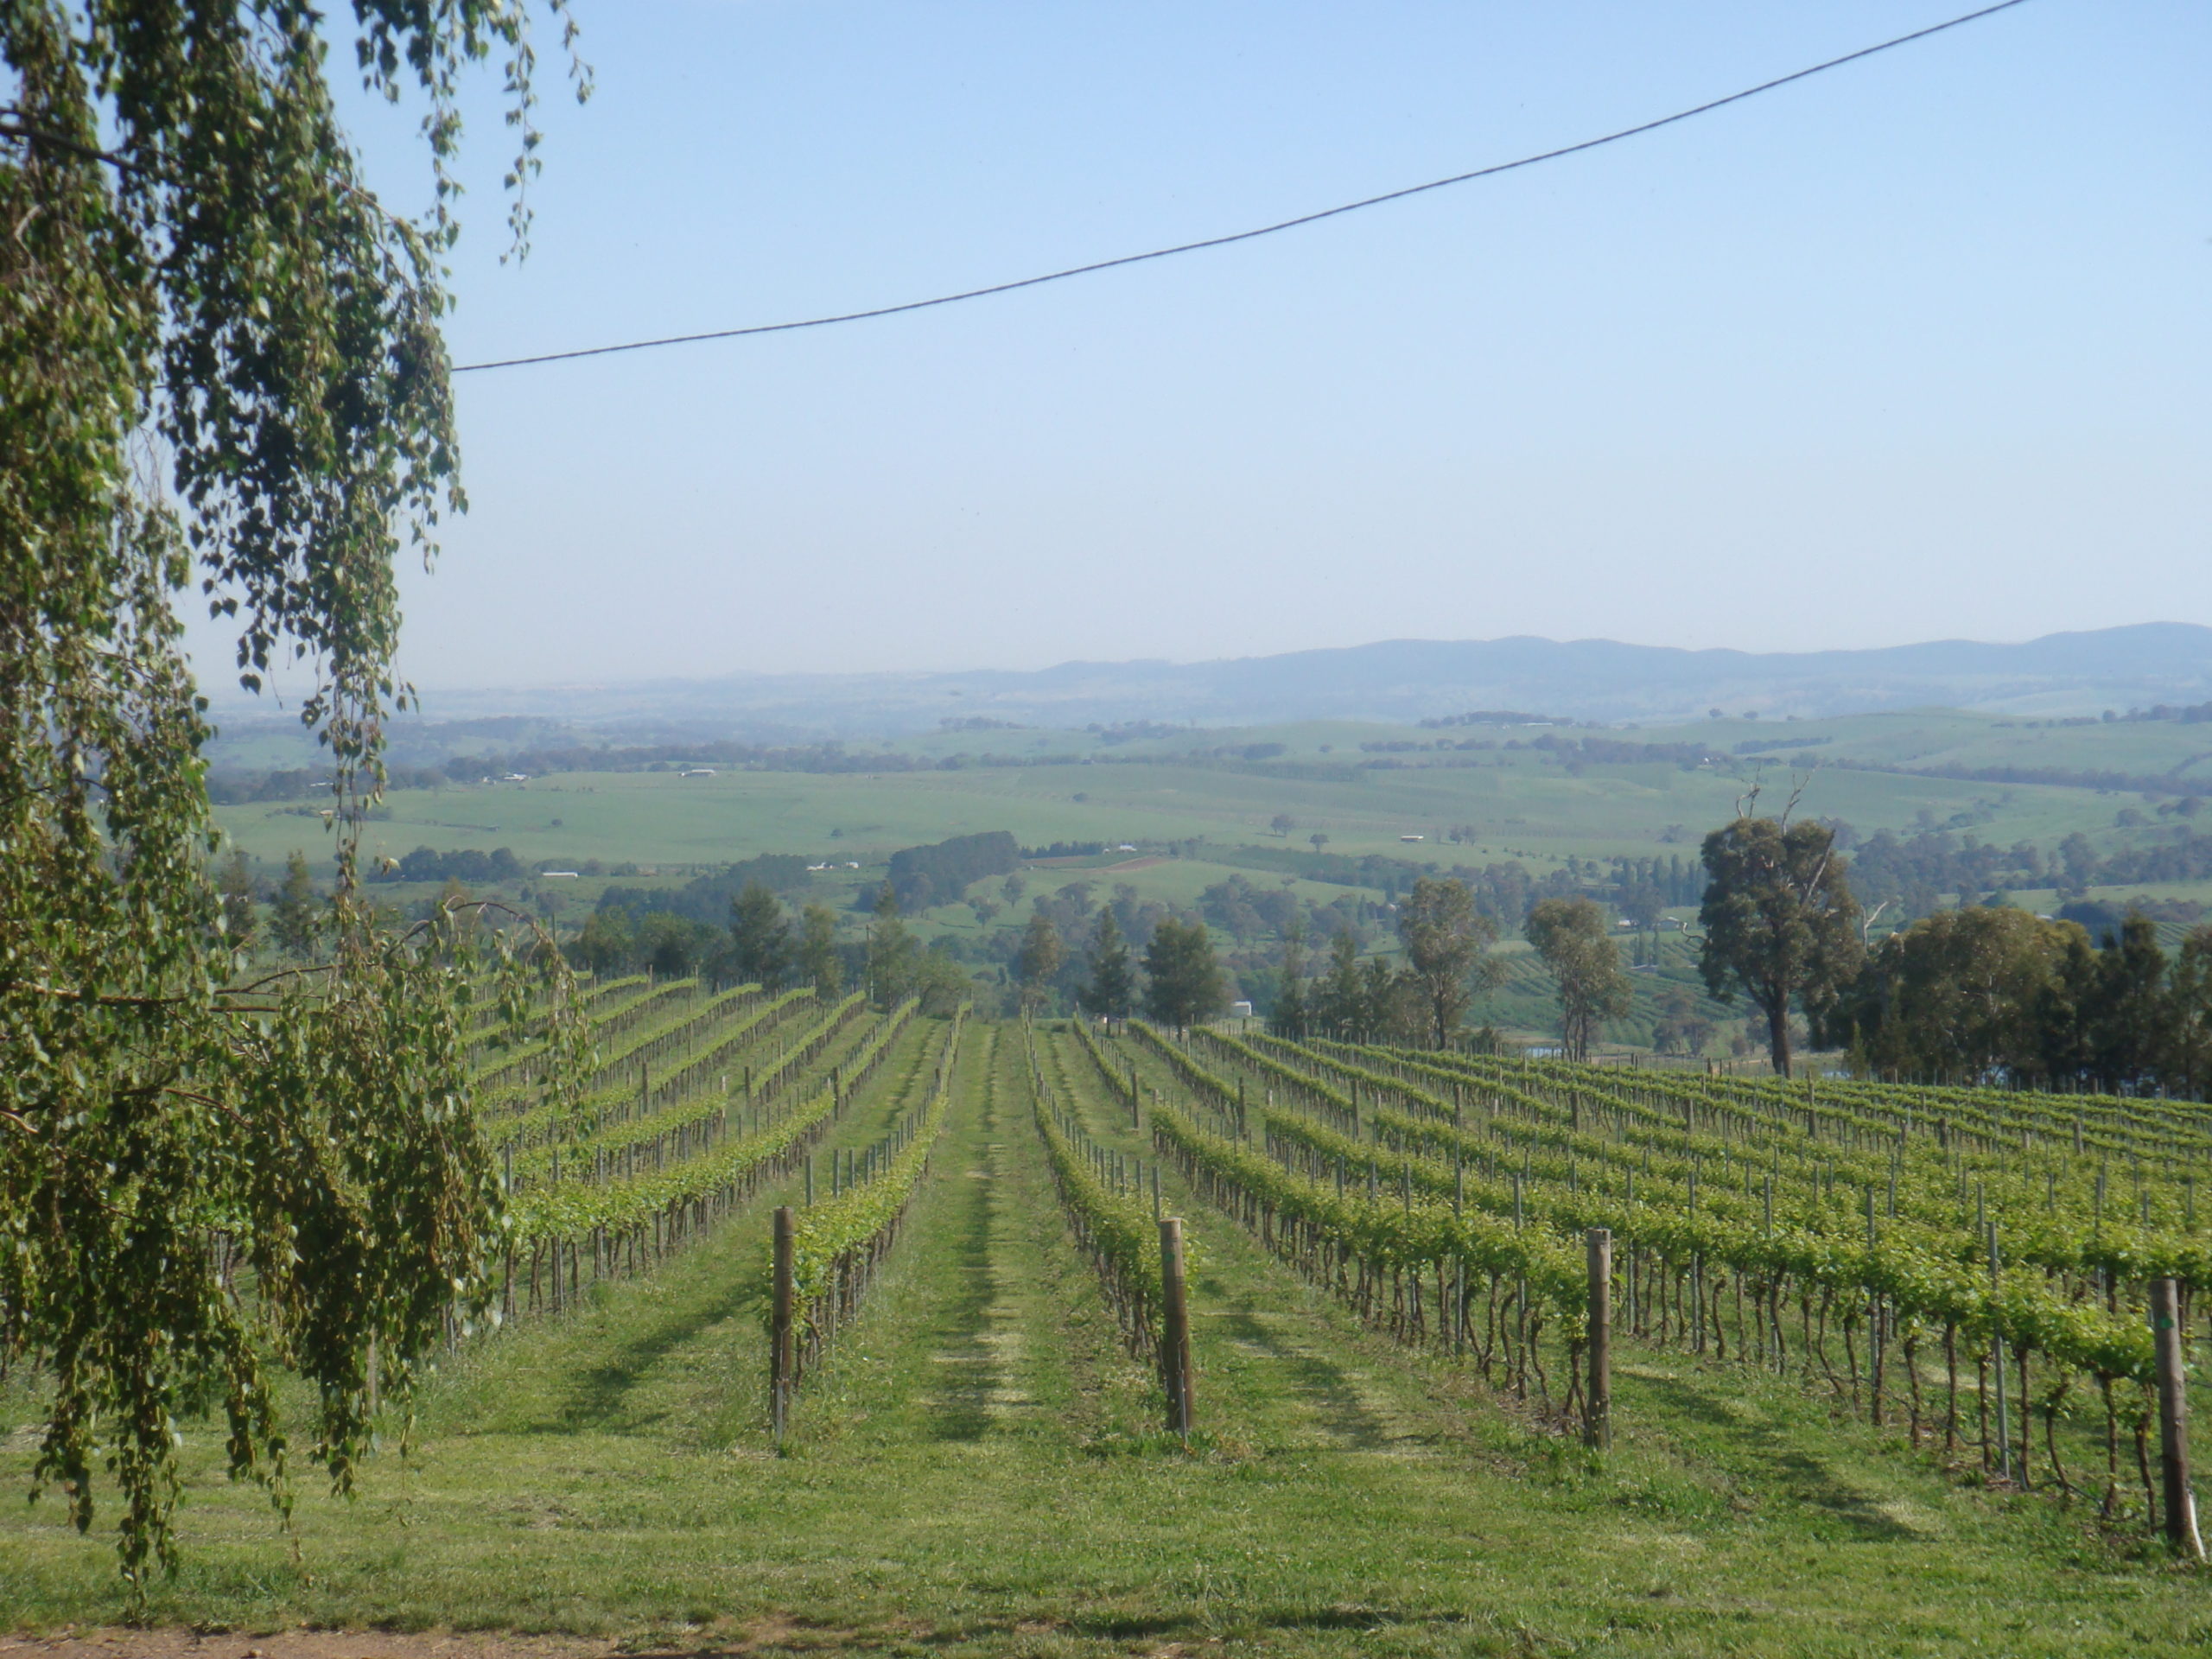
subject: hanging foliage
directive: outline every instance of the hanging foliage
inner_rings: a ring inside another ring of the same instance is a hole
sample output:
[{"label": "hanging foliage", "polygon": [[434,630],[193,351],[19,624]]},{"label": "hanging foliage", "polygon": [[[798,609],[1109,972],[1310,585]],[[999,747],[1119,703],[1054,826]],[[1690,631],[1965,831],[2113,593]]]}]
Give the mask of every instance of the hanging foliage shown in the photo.
[{"label": "hanging foliage", "polygon": [[[516,920],[456,904],[406,932],[382,930],[356,887],[355,828],[379,788],[382,721],[409,694],[392,677],[400,550],[430,556],[439,514],[460,508],[439,264],[452,242],[460,77],[474,60],[501,54],[520,157],[509,180],[518,248],[527,226],[521,186],[536,166],[527,10],[499,0],[356,0],[352,45],[371,89],[423,95],[435,205],[417,220],[390,214],[364,187],[331,106],[322,14],[287,0],[15,0],[0,7],[0,1366],[35,1368],[52,1400],[35,1473],[88,1528],[103,1467],[120,1490],[120,1559],[135,1587],[175,1556],[170,1526],[181,1425],[211,1411],[226,1428],[230,1466],[288,1505],[289,1442],[271,1402],[271,1371],[289,1367],[318,1391],[308,1454],[344,1490],[370,1442],[375,1391],[402,1400],[423,1357],[472,1310],[499,1216],[498,1185],[468,1107],[466,1052],[486,998],[555,1016],[555,1041],[577,1050],[557,957]],[[182,648],[176,609],[194,588],[238,629],[238,671],[249,689],[285,661],[312,678],[302,715],[331,750],[335,883],[315,960],[245,979],[210,875],[216,836],[202,781],[208,723]]]}]

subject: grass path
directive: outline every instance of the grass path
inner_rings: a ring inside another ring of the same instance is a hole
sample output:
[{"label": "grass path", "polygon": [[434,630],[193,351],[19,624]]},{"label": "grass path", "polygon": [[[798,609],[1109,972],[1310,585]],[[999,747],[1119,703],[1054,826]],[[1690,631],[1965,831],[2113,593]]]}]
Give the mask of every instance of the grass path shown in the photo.
[{"label": "grass path", "polygon": [[[779,1458],[762,1436],[758,1293],[766,1200],[644,1281],[614,1288],[595,1306],[486,1344],[431,1391],[412,1468],[381,1460],[353,1507],[304,1494],[295,1555],[253,1496],[200,1479],[185,1520],[188,1567],[155,1608],[166,1621],[484,1625],[595,1631],[690,1649],[1076,1655],[1237,1650],[1292,1654],[2153,1654],[2189,1652],[2212,1637],[2212,1584],[2120,1559],[2040,1499],[2008,1504],[1955,1487],[1772,1378],[1631,1349],[1618,1386],[1624,1443],[1603,1468],[1496,1408],[1462,1369],[1404,1353],[1366,1331],[1170,1181],[1201,1252],[1193,1292],[1205,1437],[1189,1457],[1156,1432],[1157,1389],[1126,1357],[1088,1268],[1069,1248],[1034,1130],[1020,1031],[975,1023],[962,1045],[957,1108],[869,1307],[801,1394],[791,1452]],[[106,1543],[67,1534],[52,1507],[0,1511],[0,1611],[9,1622],[112,1621],[119,1611]],[[1041,1038],[1043,1071],[1109,1145],[1138,1146],[1067,1038]],[[839,1145],[862,1145],[888,1120],[925,1040],[918,1036],[838,1130]],[[29,1457],[11,1447],[0,1476],[20,1478]]]}]

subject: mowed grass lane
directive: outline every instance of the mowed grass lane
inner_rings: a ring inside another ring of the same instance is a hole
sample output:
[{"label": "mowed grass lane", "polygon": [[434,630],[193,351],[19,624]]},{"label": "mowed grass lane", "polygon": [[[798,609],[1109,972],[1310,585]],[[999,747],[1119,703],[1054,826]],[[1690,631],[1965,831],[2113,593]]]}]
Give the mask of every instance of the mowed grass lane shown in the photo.
[{"label": "mowed grass lane", "polygon": [[[1631,1349],[1618,1387],[1624,1441],[1604,1468],[1492,1404],[1460,1367],[1408,1354],[1367,1332],[1169,1182],[1198,1241],[1199,1447],[1187,1457],[1156,1430],[1157,1389],[1126,1355],[1090,1273],[1069,1246],[1033,1128],[1020,1029],[976,1023],[963,1039],[957,1109],[871,1306],[800,1396],[791,1452],[778,1458],[761,1433],[763,1202],[643,1283],[617,1287],[601,1306],[486,1344],[433,1390],[412,1471],[381,1462],[357,1504],[304,1500],[296,1560],[251,1497],[202,1483],[188,1521],[186,1573],[156,1594],[156,1617],[203,1622],[502,1625],[618,1633],[634,1644],[1040,1655],[1222,1649],[1287,1653],[2133,1654],[2186,1651],[2212,1631],[2212,1586],[2114,1556],[2041,1497],[2012,1504],[1961,1490],[1770,1378]],[[121,1608],[105,1541],[74,1540],[46,1506],[0,1532],[8,1613],[17,1622],[113,1619]],[[1039,1034],[1047,1087],[1066,1089],[1098,1135],[1138,1145],[1065,1033]],[[862,1145],[892,1114],[914,1039],[837,1138]]]}]

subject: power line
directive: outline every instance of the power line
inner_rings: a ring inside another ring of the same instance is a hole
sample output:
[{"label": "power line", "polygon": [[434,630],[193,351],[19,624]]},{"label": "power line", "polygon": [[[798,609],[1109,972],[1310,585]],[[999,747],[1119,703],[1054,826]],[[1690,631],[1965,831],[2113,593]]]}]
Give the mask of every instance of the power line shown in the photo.
[{"label": "power line", "polygon": [[887,316],[987,297],[1125,266],[1225,246],[1291,230],[1425,193],[1491,177],[1606,146],[1695,118],[1841,67],[1971,23],[2024,3],[2026,0],[1999,0],[1998,3],[1853,52],[1669,115],[1579,143],[1349,202],[1252,229],[1099,261],[1016,280],[916,301],[808,319],[702,332],[531,355],[461,365],[451,372],[459,374],[836,325]]}]

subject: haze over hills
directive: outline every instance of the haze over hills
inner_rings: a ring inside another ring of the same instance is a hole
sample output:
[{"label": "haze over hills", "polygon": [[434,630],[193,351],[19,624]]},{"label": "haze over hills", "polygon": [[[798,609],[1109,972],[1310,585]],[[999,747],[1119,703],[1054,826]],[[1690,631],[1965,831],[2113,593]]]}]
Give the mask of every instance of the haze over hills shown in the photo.
[{"label": "haze over hills", "polygon": [[[1072,662],[1044,670],[849,675],[738,675],[711,680],[429,691],[423,715],[432,723],[528,721],[615,734],[652,731],[770,740],[907,734],[967,718],[1061,728],[1142,721],[1230,726],[1327,718],[1409,721],[1480,709],[1518,709],[1590,721],[1659,723],[1701,718],[1710,710],[1807,718],[1933,705],[2056,716],[2212,700],[2212,627],[2164,622],[2046,636],[2021,645],[1946,640],[1887,648],[1794,653],[1668,648],[1596,639],[1561,642],[1526,636],[1482,641],[1391,640],[1351,647],[1188,664]],[[256,706],[236,703],[225,711],[234,730]]]}]

